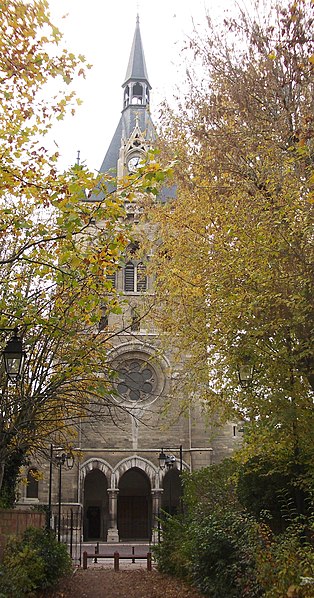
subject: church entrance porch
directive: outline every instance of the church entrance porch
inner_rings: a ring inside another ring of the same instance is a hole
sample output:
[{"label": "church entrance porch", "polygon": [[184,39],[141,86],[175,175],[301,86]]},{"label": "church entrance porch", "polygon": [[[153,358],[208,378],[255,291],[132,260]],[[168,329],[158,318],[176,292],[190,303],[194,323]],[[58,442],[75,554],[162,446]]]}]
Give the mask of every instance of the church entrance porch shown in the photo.
[{"label": "church entrance porch", "polygon": [[84,485],[84,541],[99,540],[105,541],[107,537],[109,514],[108,503],[107,480],[105,475],[98,469],[94,469],[86,475]]},{"label": "church entrance porch", "polygon": [[120,478],[119,486],[117,518],[119,537],[120,541],[139,540],[151,540],[152,518],[152,508],[151,487],[150,482],[146,474],[138,468],[131,468]]}]

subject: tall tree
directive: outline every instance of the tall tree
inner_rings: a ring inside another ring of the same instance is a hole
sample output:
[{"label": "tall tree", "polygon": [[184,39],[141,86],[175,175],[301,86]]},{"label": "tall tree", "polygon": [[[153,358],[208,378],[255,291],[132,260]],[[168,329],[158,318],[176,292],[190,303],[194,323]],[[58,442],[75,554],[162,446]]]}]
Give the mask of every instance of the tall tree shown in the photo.
[{"label": "tall tree", "polygon": [[[97,180],[82,168],[74,167],[69,173],[59,174],[56,167],[57,154],[52,155],[46,150],[43,137],[56,118],[61,120],[67,108],[73,110],[79,102],[70,88],[75,76],[84,75],[84,56],[77,57],[60,47],[62,35],[51,22],[46,1],[22,2],[18,0],[7,0],[1,4],[0,43],[1,102],[0,225],[0,283],[0,328],[19,328],[27,351],[27,362],[23,379],[16,387],[9,384],[2,370],[1,375],[0,446],[0,487],[6,462],[22,460],[27,453],[42,446],[48,435],[74,422],[78,414],[82,415],[87,389],[93,388],[94,396],[104,397],[104,391],[88,373],[94,358],[96,369],[104,366],[104,339],[96,341],[97,327],[108,286],[106,274],[114,265],[126,241],[117,220],[123,212],[121,202],[112,198],[92,204],[86,203],[87,191],[95,187]],[[49,94],[46,86],[55,80],[54,95]],[[100,233],[100,220],[105,222],[105,234]]]},{"label": "tall tree", "polygon": [[[112,374],[108,360],[108,348],[114,331],[100,330],[98,325],[104,313],[119,309],[117,299],[107,275],[113,273],[120,263],[120,257],[129,240],[129,232],[123,221],[125,201],[136,191],[143,193],[154,188],[156,163],[120,184],[118,191],[108,192],[107,183],[114,183],[111,177],[96,177],[78,165],[64,173],[58,173],[56,165],[57,155],[50,155],[45,148],[44,136],[55,118],[62,118],[68,106],[72,110],[76,102],[74,92],[65,93],[64,89],[50,98],[45,85],[56,79],[69,86],[76,75],[83,75],[84,56],[77,57],[60,47],[62,36],[50,21],[46,0],[21,1],[7,0],[0,6],[0,73],[1,79],[0,150],[0,329],[18,327],[27,355],[23,377],[15,386],[8,381],[4,373],[0,372],[1,401],[0,406],[0,489],[6,464],[14,464],[15,473],[25,457],[44,448],[49,438],[69,438],[77,423],[87,416],[115,417],[117,409],[112,400]],[[1,332],[3,347],[7,338],[6,333]]]},{"label": "tall tree", "polygon": [[[167,334],[175,335],[179,357],[183,349],[188,356],[180,381],[184,395],[191,397],[196,389],[212,412],[224,418],[235,417],[247,419],[258,428],[258,433],[251,432],[256,451],[275,450],[288,451],[295,463],[301,450],[309,452],[313,415],[312,410],[314,357],[313,352],[313,129],[314,122],[313,65],[313,4],[307,0],[299,0],[283,6],[273,7],[270,13],[249,15],[241,11],[237,19],[226,17],[220,29],[208,16],[206,32],[189,40],[188,50],[192,55],[187,72],[187,90],[183,99],[177,98],[178,110],[164,106],[164,152],[177,157],[176,179],[178,186],[177,199],[167,206],[160,206],[155,212],[162,244],[156,257],[157,285],[156,317]],[[252,386],[246,390],[241,389],[237,376],[237,365],[242,362],[255,366],[255,376]]]}]

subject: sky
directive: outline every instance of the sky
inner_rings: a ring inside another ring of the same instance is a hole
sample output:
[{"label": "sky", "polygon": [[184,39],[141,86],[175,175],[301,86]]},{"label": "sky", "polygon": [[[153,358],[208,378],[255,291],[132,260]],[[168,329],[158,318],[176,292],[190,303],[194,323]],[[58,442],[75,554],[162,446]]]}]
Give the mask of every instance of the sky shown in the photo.
[{"label": "sky", "polygon": [[179,67],[184,42],[196,27],[204,25],[206,12],[213,16],[221,14],[230,6],[230,0],[110,0],[49,0],[52,22],[57,25],[64,35],[64,45],[69,51],[86,56],[88,62],[93,65],[85,80],[81,78],[75,85],[78,96],[83,102],[74,117],[69,116],[53,128],[49,142],[50,147],[59,151],[60,155],[59,168],[67,168],[75,162],[79,149],[81,161],[91,170],[97,171],[101,164],[120,117],[123,97],[122,88],[134,34],[137,12],[140,18],[140,27],[149,80],[152,87],[151,98],[152,115],[156,123],[158,112],[158,106],[163,99],[172,97],[175,85],[180,82]]}]

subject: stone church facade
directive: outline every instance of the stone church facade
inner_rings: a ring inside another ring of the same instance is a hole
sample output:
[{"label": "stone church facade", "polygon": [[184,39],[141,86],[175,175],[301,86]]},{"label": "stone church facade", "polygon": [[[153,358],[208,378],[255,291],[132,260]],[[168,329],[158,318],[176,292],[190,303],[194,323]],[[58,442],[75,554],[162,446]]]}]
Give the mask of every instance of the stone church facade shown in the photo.
[{"label": "stone church facade", "polygon": [[[153,281],[146,273],[144,260],[138,259],[137,249],[143,235],[149,234],[149,230],[141,225],[137,206],[135,201],[126,206],[128,220],[133,224],[135,243],[128,250],[124,266],[111,279],[117,291],[125,297],[122,315],[110,314],[108,320],[104,318],[103,327],[120,331],[114,337],[109,358],[117,373],[116,390],[117,417],[92,420],[82,425],[77,440],[77,457],[72,470],[62,466],[62,489],[58,484],[61,467],[42,463],[36,466],[44,474],[38,483],[29,475],[29,485],[22,488],[20,504],[48,504],[49,496],[54,515],[71,507],[82,514],[84,541],[95,540],[113,542],[133,540],[150,540],[161,509],[175,514],[181,507],[180,471],[192,471],[219,461],[231,453],[238,438],[237,426],[232,423],[220,428],[213,429],[207,423],[197,402],[186,412],[181,414],[179,398],[175,399],[174,384],[176,374],[173,370],[170,346],[168,351],[161,348],[158,334],[147,317],[138,317],[148,297],[153,297]],[[138,17],[123,89],[123,107],[120,120],[101,166],[100,173],[116,172],[118,177],[135,172],[139,162],[154,141],[155,131],[149,110],[151,89],[146,67]],[[166,457],[166,463],[160,467],[159,455]]]}]

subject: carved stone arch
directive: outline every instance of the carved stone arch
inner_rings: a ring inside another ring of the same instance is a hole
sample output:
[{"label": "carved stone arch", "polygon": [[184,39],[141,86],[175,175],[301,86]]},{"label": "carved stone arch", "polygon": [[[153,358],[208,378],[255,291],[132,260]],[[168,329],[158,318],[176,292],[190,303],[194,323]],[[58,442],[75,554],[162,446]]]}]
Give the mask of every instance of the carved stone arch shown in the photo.
[{"label": "carved stone arch", "polygon": [[110,520],[108,489],[112,482],[112,468],[103,458],[95,457],[87,460],[81,465],[80,470],[81,485],[80,496],[80,500],[83,506],[83,533],[84,541],[88,541],[94,539],[105,541],[107,536]]},{"label": "carved stone arch", "polygon": [[147,353],[150,357],[158,359],[163,370],[168,371],[170,367],[170,363],[168,357],[157,350],[155,346],[137,339],[122,343],[108,351],[108,355],[112,361],[117,357],[125,353],[136,351],[140,352]]},{"label": "carved stone arch", "polygon": [[151,462],[144,458],[136,456],[126,458],[119,462],[114,469],[113,474],[115,478],[116,486],[118,489],[119,482],[124,473],[131,469],[135,468],[139,469],[145,473],[150,481],[151,488],[155,488],[158,481],[158,468],[151,463]]},{"label": "carved stone arch", "polygon": [[99,469],[105,476],[107,480],[109,487],[111,486],[111,480],[113,469],[106,461],[100,458],[91,458],[83,463],[80,468],[80,472],[81,482],[85,483],[84,482],[86,475],[94,469]]}]

